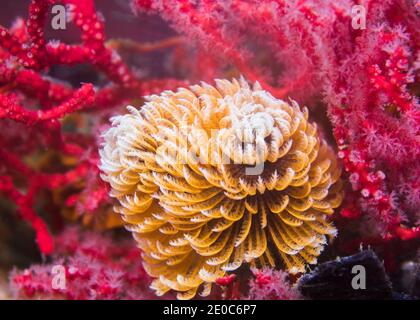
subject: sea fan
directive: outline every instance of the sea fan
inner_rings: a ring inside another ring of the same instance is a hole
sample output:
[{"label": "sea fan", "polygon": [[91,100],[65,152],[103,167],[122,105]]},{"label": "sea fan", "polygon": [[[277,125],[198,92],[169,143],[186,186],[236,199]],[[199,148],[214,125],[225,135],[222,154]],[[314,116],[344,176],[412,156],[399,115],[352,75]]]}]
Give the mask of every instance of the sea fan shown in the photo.
[{"label": "sea fan", "polygon": [[208,295],[215,280],[238,268],[246,261],[256,267],[284,265],[291,273],[304,272],[306,263],[315,264],[326,240],[326,235],[335,235],[336,230],[326,219],[342,201],[340,169],[333,152],[317,135],[317,126],[308,122],[308,110],[300,109],[296,102],[287,103],[275,98],[256,83],[252,89],[245,80],[216,80],[216,88],[205,83],[175,92],[169,91],[149,97],[147,103],[139,110],[128,106],[130,114],[114,117],[111,128],[105,133],[103,146],[100,151],[102,178],[111,185],[111,196],[120,200],[115,210],[120,213],[142,250],[145,269],[155,279],[152,286],[160,296],[172,289],[178,291],[178,299],[194,298],[199,286],[203,285],[202,295]]}]

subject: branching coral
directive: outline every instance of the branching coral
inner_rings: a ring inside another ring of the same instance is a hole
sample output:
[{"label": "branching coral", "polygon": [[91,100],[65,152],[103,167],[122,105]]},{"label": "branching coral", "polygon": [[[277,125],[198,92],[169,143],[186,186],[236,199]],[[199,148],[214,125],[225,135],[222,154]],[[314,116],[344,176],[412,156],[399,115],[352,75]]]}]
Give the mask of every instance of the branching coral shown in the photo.
[{"label": "branching coral", "polygon": [[[90,213],[100,206],[92,203],[106,202],[106,188],[98,179],[96,141],[94,136],[67,131],[63,129],[62,118],[80,111],[102,112],[95,117],[94,126],[78,127],[80,131],[86,130],[95,131],[95,126],[99,125],[104,111],[132,98],[171,87],[181,82],[170,79],[139,79],[122,60],[115,50],[105,45],[104,23],[101,17],[95,10],[93,1],[70,0],[66,1],[40,0],[32,0],[29,7],[29,16],[27,20],[18,18],[10,29],[0,26],[0,124],[7,129],[0,139],[0,194],[15,203],[22,218],[30,223],[36,232],[36,238],[42,254],[51,254],[53,250],[53,240],[46,224],[39,214],[39,195],[44,192],[49,192],[46,202],[52,201],[54,191],[67,189],[65,193],[69,198],[66,207],[71,205],[77,199],[90,203]],[[59,41],[46,41],[45,26],[50,6],[55,3],[66,4],[71,8],[69,18],[81,31],[82,43],[69,45]],[[94,89],[93,84],[82,84],[80,88],[74,88],[68,83],[53,79],[48,74],[55,65],[73,65],[81,63],[90,64],[110,80],[108,85]],[[29,155],[35,160],[40,153],[46,158],[57,156],[64,165],[59,166],[57,162],[50,166],[56,168],[57,173],[46,172],[36,163],[28,161]],[[80,188],[81,177],[93,173],[95,182]],[[53,208],[55,219],[57,212],[66,208]]]},{"label": "branching coral", "polygon": [[212,283],[229,271],[236,270],[245,261],[258,266],[276,266],[283,264],[291,273],[304,272],[306,263],[315,263],[326,241],[325,235],[335,235],[336,230],[326,219],[341,202],[342,198],[339,167],[334,154],[318,137],[316,126],[308,122],[308,113],[292,101],[291,105],[275,98],[257,84],[252,88],[243,80],[239,81],[216,80],[216,88],[205,83],[175,92],[168,91],[149,97],[147,103],[139,110],[129,107],[131,113],[113,118],[113,126],[105,134],[104,148],[100,149],[102,177],[111,185],[111,195],[120,201],[116,208],[144,252],[143,258],[147,272],[156,279],[152,285],[160,296],[171,289],[179,291],[178,298],[190,298],[195,296],[198,287],[204,283],[203,296],[209,295]]}]

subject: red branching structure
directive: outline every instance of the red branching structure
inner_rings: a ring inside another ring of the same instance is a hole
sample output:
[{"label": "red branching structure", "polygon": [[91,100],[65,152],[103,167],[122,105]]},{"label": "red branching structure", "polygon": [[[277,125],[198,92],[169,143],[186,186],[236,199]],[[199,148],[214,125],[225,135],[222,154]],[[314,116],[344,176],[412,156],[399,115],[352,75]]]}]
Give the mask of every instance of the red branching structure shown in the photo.
[{"label": "red branching structure", "polygon": [[22,217],[30,223],[36,232],[36,239],[42,253],[49,254],[53,251],[53,241],[46,225],[42,219],[37,215],[34,209],[34,197],[40,188],[53,189],[61,185],[68,184],[74,181],[85,174],[88,168],[86,164],[82,164],[74,169],[63,174],[45,174],[36,172],[21,162],[19,158],[6,150],[0,149],[0,155],[3,161],[3,165],[7,165],[20,173],[25,175],[29,180],[28,190],[26,194],[22,194],[14,185],[10,176],[0,176],[0,191],[15,202]]},{"label": "red branching structure", "polygon": [[[60,120],[67,115],[80,111],[102,111],[115,106],[120,106],[134,98],[139,98],[146,94],[174,87],[181,82],[169,79],[139,79],[122,60],[116,51],[105,45],[104,21],[96,12],[93,1],[75,0],[62,1],[46,0],[34,0],[30,2],[28,20],[18,19],[9,30],[0,25],[0,122],[15,130],[29,130],[40,140],[37,145],[30,141],[34,136],[22,134],[17,142],[14,135],[0,137],[0,192],[16,204],[18,211],[23,219],[29,222],[36,232],[36,238],[42,254],[50,254],[53,250],[53,240],[44,221],[40,218],[35,209],[37,194],[43,190],[50,190],[72,184],[91,171],[97,174],[95,138],[75,139],[69,134],[63,132]],[[58,41],[46,41],[44,31],[45,25],[50,6],[56,3],[66,3],[71,10],[70,19],[81,31],[82,43],[69,45]],[[45,76],[52,66],[60,64],[72,65],[81,63],[90,64],[110,80],[110,85],[96,89],[90,84],[84,84],[78,89]],[[28,153],[36,152],[39,147],[60,152],[64,155],[76,157],[80,160],[74,167],[63,173],[41,173],[25,163],[23,159]],[[97,189],[91,196],[90,203],[103,201],[107,193]],[[32,100],[37,101],[37,108],[31,108]],[[20,123],[24,126],[19,127],[10,122]],[[105,186],[98,183],[104,191]]]}]

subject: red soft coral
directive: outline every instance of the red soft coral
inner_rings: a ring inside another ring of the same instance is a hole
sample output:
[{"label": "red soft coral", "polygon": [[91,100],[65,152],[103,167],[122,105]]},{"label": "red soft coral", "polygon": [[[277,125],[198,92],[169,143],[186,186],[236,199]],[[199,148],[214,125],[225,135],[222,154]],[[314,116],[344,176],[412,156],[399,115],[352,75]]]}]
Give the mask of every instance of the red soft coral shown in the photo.
[{"label": "red soft coral", "polygon": [[[172,87],[181,82],[167,78],[159,79],[139,79],[123,61],[116,51],[105,44],[105,34],[103,18],[95,9],[93,0],[68,0],[64,1],[46,0],[31,0],[28,12],[28,20],[18,19],[10,29],[0,26],[0,124],[7,127],[8,132],[0,137],[0,194],[15,203],[22,218],[30,223],[36,232],[36,238],[42,254],[50,254],[53,250],[53,240],[44,218],[39,215],[39,203],[51,203],[53,191],[66,188],[79,191],[72,194],[73,200],[80,199],[86,205],[78,205],[79,210],[87,209],[90,214],[99,207],[98,202],[107,202],[105,188],[93,190],[88,183],[85,188],[75,187],[86,173],[98,174],[96,163],[97,154],[96,137],[87,133],[89,127],[76,127],[85,134],[66,131],[63,127],[63,117],[83,111],[98,112],[93,121],[97,123],[109,116],[103,110],[122,105],[134,98]],[[81,30],[81,44],[66,44],[59,41],[46,41],[45,28],[50,6],[57,3],[65,3],[71,11],[68,18]],[[108,81],[103,87],[94,89],[93,84],[81,84],[81,88],[75,88],[68,83],[51,78],[48,73],[56,65],[67,65],[71,66],[81,63],[89,64],[107,77]],[[49,173],[44,173],[45,168],[33,163],[41,153],[46,159],[52,155],[72,164],[60,166],[56,163],[50,165]],[[44,201],[40,195],[46,192],[51,195]],[[50,210],[55,217],[57,210]],[[57,173],[51,173],[53,167]]]},{"label": "red soft coral", "polygon": [[270,269],[263,269],[261,270],[253,270],[253,275],[254,277],[250,279],[249,285],[250,289],[248,294],[247,299],[256,300],[299,300],[303,298],[299,291],[296,287],[292,285],[288,278],[289,277],[288,273],[281,271],[277,271]]},{"label": "red soft coral", "polygon": [[[117,241],[110,235],[101,235],[97,233],[83,231],[74,227],[64,231],[56,240],[56,250],[52,258],[52,262],[48,264],[34,265],[25,270],[12,272],[10,279],[10,284],[15,298],[24,299],[89,299],[153,299],[155,296],[149,288],[150,281],[141,264],[140,253],[133,241],[124,239]],[[65,281],[63,286],[53,287],[55,272],[57,266],[63,267],[65,271]]]}]

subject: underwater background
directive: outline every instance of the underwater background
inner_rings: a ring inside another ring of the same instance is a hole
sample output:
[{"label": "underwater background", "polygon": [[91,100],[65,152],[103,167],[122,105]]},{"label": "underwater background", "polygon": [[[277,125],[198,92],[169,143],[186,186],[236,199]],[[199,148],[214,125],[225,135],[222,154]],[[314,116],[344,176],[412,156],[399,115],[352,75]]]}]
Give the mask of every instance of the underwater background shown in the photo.
[{"label": "underwater background", "polygon": [[[104,133],[113,126],[109,118],[127,114],[126,105],[132,105],[141,111],[149,95],[165,96],[165,92],[205,82],[224,92],[214,79],[244,79],[277,101],[296,101],[301,111],[306,105],[308,122],[316,124],[318,138],[324,141],[341,171],[340,179],[342,198],[331,212],[318,203],[319,222],[327,221],[330,228],[316,253],[316,263],[302,262],[302,271],[292,272],[285,262],[290,257],[291,267],[301,264],[292,257],[301,237],[292,231],[278,234],[283,252],[268,240],[268,247],[287,257],[273,263],[252,265],[247,261],[239,268],[212,278],[207,299],[418,299],[420,295],[420,116],[418,99],[420,3],[415,0],[322,1],[318,0],[215,0],[95,0],[49,0],[13,1],[3,0],[0,16],[0,299],[174,299],[177,291],[187,291],[175,273],[174,280],[165,282],[163,292],[152,285],[154,278],[165,279],[172,271],[159,276],[148,269],[140,235],[133,238],[123,225],[145,223],[139,220],[129,222],[114,209],[122,197],[111,198],[113,186],[104,176],[103,159],[99,151],[104,145]],[[354,289],[355,266],[364,266],[366,290]],[[303,221],[310,218],[310,208],[301,211]],[[170,253],[162,249],[160,259],[165,260]],[[283,217],[286,224],[300,223]],[[161,118],[173,119],[162,111]]]}]

